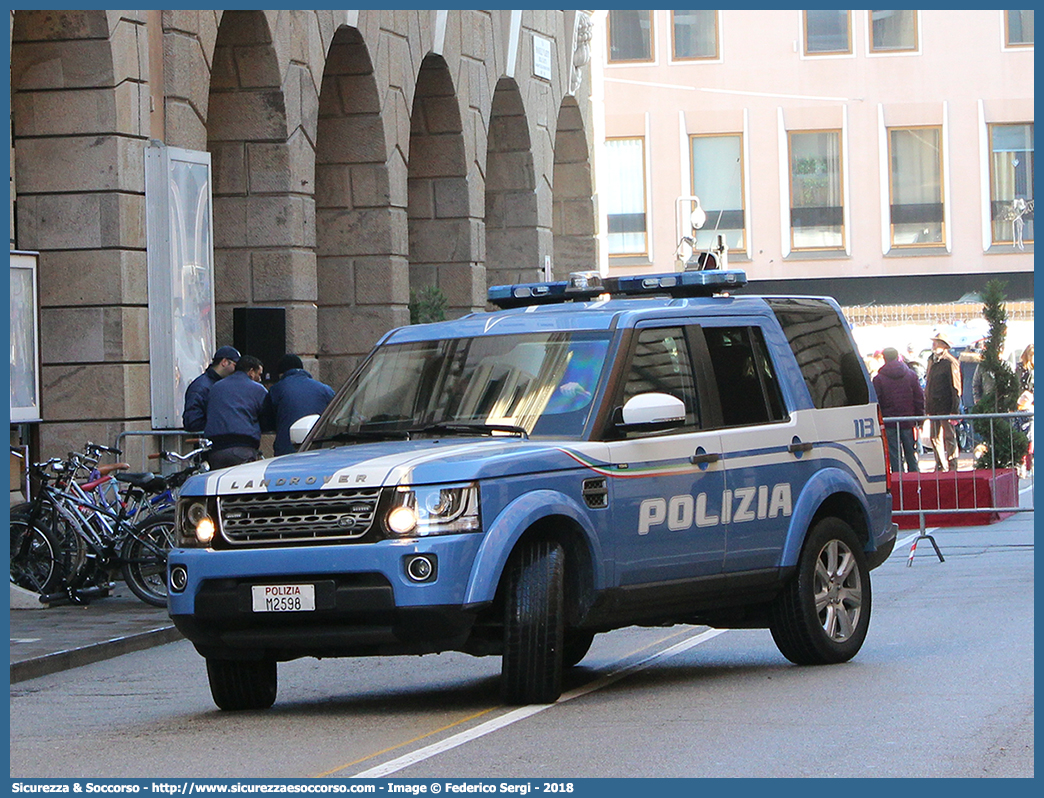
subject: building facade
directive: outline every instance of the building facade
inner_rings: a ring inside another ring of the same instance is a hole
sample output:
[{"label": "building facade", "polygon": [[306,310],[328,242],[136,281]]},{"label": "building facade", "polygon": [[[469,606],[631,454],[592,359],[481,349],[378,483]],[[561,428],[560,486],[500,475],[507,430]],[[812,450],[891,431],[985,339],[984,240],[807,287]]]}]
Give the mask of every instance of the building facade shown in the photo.
[{"label": "building facade", "polygon": [[612,10],[595,16],[596,106],[604,104],[605,129],[598,150],[600,206],[606,218],[608,268],[612,271],[669,271],[682,266],[690,251],[681,239],[694,236],[689,222],[698,196],[707,222],[694,235],[700,247],[725,238],[730,265],[745,269],[756,290],[831,294],[847,305],[955,302],[996,276],[1007,281],[1010,299],[1032,299],[1034,70],[1033,11]]},{"label": "building facade", "polygon": [[11,250],[38,252],[40,424],[12,428],[12,444],[38,436],[34,448],[46,454],[77,449],[88,439],[111,443],[124,430],[150,430],[150,288],[147,265],[145,152],[153,143],[209,155],[212,185],[213,313],[216,344],[232,343],[234,309],[276,306],[285,310],[286,351],[300,354],[316,376],[338,386],[383,332],[409,321],[410,296],[430,285],[440,289],[452,316],[484,307],[488,284],[562,274],[596,261],[587,14],[571,11],[183,11],[12,11],[11,16]]}]

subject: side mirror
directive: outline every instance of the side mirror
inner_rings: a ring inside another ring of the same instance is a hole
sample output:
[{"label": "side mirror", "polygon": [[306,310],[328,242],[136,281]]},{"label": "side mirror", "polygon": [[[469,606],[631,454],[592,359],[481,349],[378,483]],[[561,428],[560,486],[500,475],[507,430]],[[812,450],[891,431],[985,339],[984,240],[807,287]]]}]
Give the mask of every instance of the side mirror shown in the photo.
[{"label": "side mirror", "polygon": [[683,401],[669,394],[652,392],[637,395],[628,400],[622,408],[620,426],[628,428],[666,428],[684,423],[687,416]]},{"label": "side mirror", "polygon": [[317,414],[310,414],[299,419],[291,425],[289,432],[291,443],[298,445],[302,443],[316,422],[321,417]]}]

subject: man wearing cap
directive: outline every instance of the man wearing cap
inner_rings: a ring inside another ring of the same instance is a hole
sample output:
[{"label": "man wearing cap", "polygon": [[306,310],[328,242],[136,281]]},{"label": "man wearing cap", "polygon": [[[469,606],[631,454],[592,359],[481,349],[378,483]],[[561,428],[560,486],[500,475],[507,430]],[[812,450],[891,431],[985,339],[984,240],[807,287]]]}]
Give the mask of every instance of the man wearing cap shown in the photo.
[{"label": "man wearing cap", "polygon": [[334,395],[333,389],[312,377],[304,368],[301,358],[294,354],[286,354],[278,361],[276,372],[278,380],[270,389],[267,400],[275,417],[276,436],[274,443],[274,454],[277,456],[294,452],[297,448],[291,443],[289,432],[291,425],[304,416],[322,413]]},{"label": "man wearing cap", "polygon": [[183,414],[183,426],[186,431],[201,432],[205,429],[207,417],[207,406],[211,387],[219,380],[233,373],[240,358],[239,350],[227,345],[217,348],[211,363],[205,372],[191,382],[186,390]]},{"label": "man wearing cap", "polygon": [[233,374],[220,380],[212,387],[208,404],[208,416],[204,434],[213,444],[208,456],[208,463],[213,470],[260,459],[261,433],[271,431],[274,425],[267,403],[268,391],[260,384],[263,366],[261,360],[245,354],[237,363]]},{"label": "man wearing cap", "polygon": [[[925,389],[925,409],[928,416],[958,414],[962,388],[960,366],[958,362],[949,352],[951,342],[942,334],[937,334],[932,340],[932,355],[928,358]],[[958,447],[954,428],[950,420],[930,420],[930,433],[937,471],[957,471]]]}]

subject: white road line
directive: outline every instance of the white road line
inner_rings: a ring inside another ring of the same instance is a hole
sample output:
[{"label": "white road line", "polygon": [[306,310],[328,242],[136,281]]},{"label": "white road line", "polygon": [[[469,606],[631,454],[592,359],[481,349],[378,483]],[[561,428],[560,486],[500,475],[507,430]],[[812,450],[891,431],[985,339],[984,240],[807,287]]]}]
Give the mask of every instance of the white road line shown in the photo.
[{"label": "white road line", "polygon": [[605,687],[633,673],[643,670],[656,662],[686,651],[727,631],[723,629],[712,629],[682,641],[634,664],[610,673],[583,686],[562,695],[555,704],[531,705],[512,710],[504,715],[481,724],[472,729],[460,733],[356,774],[351,778],[377,778],[384,777],[493,732],[558,705]]}]

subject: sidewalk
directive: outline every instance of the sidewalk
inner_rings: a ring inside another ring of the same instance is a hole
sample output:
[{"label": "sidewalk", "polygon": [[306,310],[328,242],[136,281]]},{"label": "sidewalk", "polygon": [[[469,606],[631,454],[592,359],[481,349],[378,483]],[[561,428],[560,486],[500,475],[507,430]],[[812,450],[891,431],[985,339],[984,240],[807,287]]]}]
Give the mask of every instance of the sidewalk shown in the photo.
[{"label": "sidewalk", "polygon": [[117,582],[112,596],[93,600],[89,605],[52,607],[41,609],[11,609],[10,614],[10,682],[14,683],[95,662],[180,639],[181,635],[174,627],[164,608],[153,607],[142,602],[121,582]]}]

